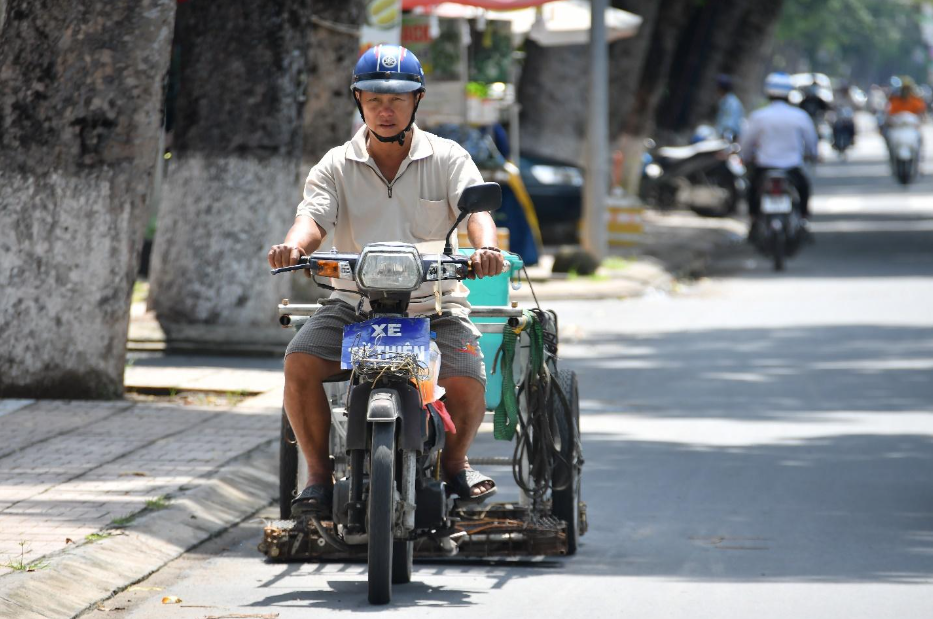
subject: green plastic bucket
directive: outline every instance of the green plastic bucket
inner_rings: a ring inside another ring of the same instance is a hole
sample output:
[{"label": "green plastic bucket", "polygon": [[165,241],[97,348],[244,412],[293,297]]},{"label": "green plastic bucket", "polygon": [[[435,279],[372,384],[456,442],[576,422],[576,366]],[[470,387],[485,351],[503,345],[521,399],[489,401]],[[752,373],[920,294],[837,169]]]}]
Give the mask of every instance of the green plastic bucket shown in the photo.
[{"label": "green plastic bucket", "polygon": [[[503,252],[511,266],[508,272],[495,276],[463,281],[469,291],[468,301],[474,306],[496,306],[509,307],[510,280],[518,275],[524,264],[519,255],[508,252]],[[487,383],[485,392],[486,406],[488,410],[493,410],[500,404],[502,392],[502,372],[493,373],[493,366],[496,355],[502,343],[503,335],[499,333],[482,333],[480,339],[480,347],[484,357]],[[470,318],[475,323],[495,323],[504,324],[508,320],[504,318]],[[459,249],[460,254],[470,256],[475,251],[472,249]]]}]

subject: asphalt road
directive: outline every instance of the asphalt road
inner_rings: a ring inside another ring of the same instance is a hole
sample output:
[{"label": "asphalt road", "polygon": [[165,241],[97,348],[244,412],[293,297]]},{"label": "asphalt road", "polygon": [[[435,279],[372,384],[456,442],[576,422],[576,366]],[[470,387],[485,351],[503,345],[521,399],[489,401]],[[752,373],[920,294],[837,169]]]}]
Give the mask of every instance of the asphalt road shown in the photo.
[{"label": "asphalt road", "polygon": [[[818,618],[930,618],[933,606],[933,175],[903,189],[890,178],[877,136],[866,135],[845,163],[830,155],[818,171],[813,227],[817,240],[779,274],[743,243],[722,253],[707,279],[685,285],[677,293],[621,302],[554,303],[563,324],[563,365],[579,372],[586,463],[584,485],[591,528],[574,558],[525,563],[418,562],[411,585],[396,587],[393,605],[371,609],[366,602],[365,566],[358,564],[267,564],[256,550],[262,521],[251,520],[188,555],[108,603],[109,615],[135,617],[308,617],[317,612],[379,612],[402,616],[561,617]],[[477,453],[506,453],[483,434]],[[507,496],[510,471],[491,468]],[[166,594],[181,597],[181,605],[160,604]]]}]

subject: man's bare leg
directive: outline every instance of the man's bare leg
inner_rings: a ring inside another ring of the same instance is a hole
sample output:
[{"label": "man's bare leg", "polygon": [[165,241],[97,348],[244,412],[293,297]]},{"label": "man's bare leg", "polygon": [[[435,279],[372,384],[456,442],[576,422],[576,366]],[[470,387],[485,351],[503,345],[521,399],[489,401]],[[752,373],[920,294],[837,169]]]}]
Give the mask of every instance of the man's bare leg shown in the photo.
[{"label": "man's bare leg", "polygon": [[285,359],[285,387],[284,396],[286,413],[299,445],[307,463],[309,476],[308,485],[322,484],[329,487],[332,483],[332,474],[329,457],[329,435],[331,420],[330,409],[323,386],[324,380],[340,371],[339,362],[326,360],[304,353],[291,353]]},{"label": "man's bare leg", "polygon": [[[467,454],[485,415],[485,390],[482,383],[471,377],[451,377],[437,381],[445,389],[447,397],[446,406],[457,430],[456,434],[447,433],[442,458],[442,465],[447,475],[452,476],[464,469],[471,468],[468,461]],[[493,482],[488,481],[476,485],[472,490],[473,495],[481,494],[494,486]]]}]

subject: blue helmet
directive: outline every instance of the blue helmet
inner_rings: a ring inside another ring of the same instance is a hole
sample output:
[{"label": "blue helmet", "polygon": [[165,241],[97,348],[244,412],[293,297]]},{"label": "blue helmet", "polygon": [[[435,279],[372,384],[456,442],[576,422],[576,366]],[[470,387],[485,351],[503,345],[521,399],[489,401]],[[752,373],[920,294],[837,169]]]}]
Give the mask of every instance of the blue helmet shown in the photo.
[{"label": "blue helmet", "polygon": [[388,138],[379,135],[370,129],[370,134],[382,142],[398,142],[400,146],[404,145],[406,133],[412,128],[420,100],[417,95],[424,92],[424,74],[421,64],[415,55],[404,47],[397,45],[381,44],[369,49],[361,55],[354,70],[351,87],[361,118],[366,121],[357,91],[363,91],[384,94],[416,93],[415,106],[408,124],[401,132]]},{"label": "blue helmet", "polygon": [[382,44],[371,48],[362,54],[355,67],[352,79],[351,89],[386,94],[405,93],[425,90],[424,73],[421,64],[414,53],[401,46]]}]

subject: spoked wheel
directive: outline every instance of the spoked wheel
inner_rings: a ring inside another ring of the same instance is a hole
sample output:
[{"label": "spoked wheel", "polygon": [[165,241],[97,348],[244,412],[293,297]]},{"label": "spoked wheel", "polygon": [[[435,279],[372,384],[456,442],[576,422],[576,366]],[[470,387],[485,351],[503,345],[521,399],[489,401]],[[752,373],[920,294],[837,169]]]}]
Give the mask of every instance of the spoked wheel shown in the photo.
[{"label": "spoked wheel", "polygon": [[786,236],[784,230],[779,230],[773,231],[772,238],[772,252],[775,271],[783,271],[784,269],[786,253]]},{"label": "spoked wheel", "polygon": [[577,378],[575,372],[567,370],[558,370],[555,378],[569,405],[569,411],[558,395],[554,392],[557,426],[560,439],[560,457],[555,464],[552,477],[555,488],[552,492],[552,505],[553,515],[565,522],[567,527],[568,556],[576,553],[580,536],[583,532],[580,518],[582,495],[582,472],[579,462],[580,458],[579,397]]},{"label": "spoked wheel", "polygon": [[295,496],[297,485],[299,453],[294,433],[290,425],[283,405],[281,419],[279,466],[279,487],[280,519],[285,520],[291,519],[291,501]]},{"label": "spoked wheel", "polygon": [[371,604],[387,604],[391,599],[391,587],[394,573],[393,548],[395,544],[393,537],[393,523],[395,511],[395,484],[394,473],[395,451],[395,423],[380,422],[373,424],[370,485],[368,508],[368,599]]}]

